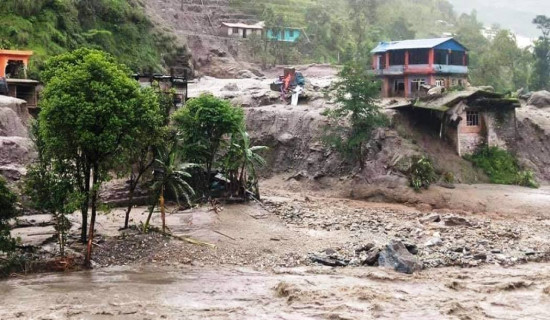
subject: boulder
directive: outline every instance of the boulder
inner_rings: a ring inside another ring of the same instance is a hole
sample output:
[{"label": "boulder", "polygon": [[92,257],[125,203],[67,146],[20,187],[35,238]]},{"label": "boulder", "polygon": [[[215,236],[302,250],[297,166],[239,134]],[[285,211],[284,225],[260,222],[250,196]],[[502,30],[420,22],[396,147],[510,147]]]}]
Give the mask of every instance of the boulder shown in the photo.
[{"label": "boulder", "polygon": [[378,260],[379,266],[393,269],[398,272],[409,274],[411,274],[422,269],[422,265],[415,256],[410,253],[402,242],[396,240],[392,240],[381,252]]},{"label": "boulder", "polygon": [[239,91],[239,88],[237,84],[235,83],[230,83],[226,85],[222,88],[222,90],[234,92]]},{"label": "boulder", "polygon": [[254,78],[257,76],[254,73],[249,70],[240,70],[237,74],[237,79],[247,79]]},{"label": "boulder", "polygon": [[528,101],[528,105],[530,105],[534,106],[538,108],[543,108],[550,107],[550,92],[548,91],[539,91],[533,93]]},{"label": "boulder", "polygon": [[6,96],[0,96],[0,136],[9,137],[9,136],[24,137],[28,137],[28,134],[26,126],[30,116],[25,102],[26,101]]},{"label": "boulder", "polygon": [[375,264],[379,261],[380,253],[381,250],[377,248],[372,248],[368,253],[366,257],[362,262],[363,265],[372,266],[377,265]]}]

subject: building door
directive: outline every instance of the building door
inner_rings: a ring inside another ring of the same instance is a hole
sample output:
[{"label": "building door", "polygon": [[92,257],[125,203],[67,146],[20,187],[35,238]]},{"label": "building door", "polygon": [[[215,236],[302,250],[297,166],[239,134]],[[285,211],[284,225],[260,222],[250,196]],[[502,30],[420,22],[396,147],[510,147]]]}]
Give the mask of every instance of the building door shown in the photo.
[{"label": "building door", "polygon": [[377,69],[379,70],[383,69],[382,66],[383,68],[382,56],[379,55],[377,58]]},{"label": "building door", "polygon": [[394,82],[394,89],[393,96],[404,96],[405,94],[405,86],[404,79],[395,79]]},{"label": "building door", "polygon": [[243,29],[243,38],[247,38],[247,29]]}]

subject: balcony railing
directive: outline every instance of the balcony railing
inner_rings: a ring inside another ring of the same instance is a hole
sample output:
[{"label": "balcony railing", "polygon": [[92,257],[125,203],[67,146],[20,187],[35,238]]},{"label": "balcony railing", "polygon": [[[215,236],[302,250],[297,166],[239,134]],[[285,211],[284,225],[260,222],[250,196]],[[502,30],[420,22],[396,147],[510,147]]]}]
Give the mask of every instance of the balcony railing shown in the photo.
[{"label": "balcony railing", "polygon": [[406,66],[402,65],[397,65],[391,66],[387,69],[377,69],[371,70],[371,73],[378,76],[392,76],[408,74],[427,74],[434,73],[438,74],[442,73],[451,74],[468,74],[468,66],[444,65],[434,65],[431,67],[427,64],[419,64],[417,65],[410,65]]}]

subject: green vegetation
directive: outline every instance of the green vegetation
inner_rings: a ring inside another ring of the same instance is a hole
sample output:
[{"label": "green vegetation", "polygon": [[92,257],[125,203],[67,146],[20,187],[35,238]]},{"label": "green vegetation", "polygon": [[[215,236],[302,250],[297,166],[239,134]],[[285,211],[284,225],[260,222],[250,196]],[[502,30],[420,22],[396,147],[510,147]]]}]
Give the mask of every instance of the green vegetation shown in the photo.
[{"label": "green vegetation", "polygon": [[10,219],[16,217],[19,213],[16,207],[17,196],[8,188],[5,180],[0,176],[0,253],[4,253],[14,251],[16,242],[10,235],[10,230],[8,224],[7,224]]},{"label": "green vegetation", "polygon": [[346,64],[339,74],[340,80],[334,83],[336,108],[327,110],[324,114],[329,118],[330,124],[325,127],[326,131],[323,139],[326,145],[339,151],[345,157],[357,164],[363,169],[367,153],[367,144],[370,142],[373,130],[387,123],[387,119],[380,109],[376,102],[380,92],[380,83],[370,75],[364,65],[355,62]]},{"label": "green vegetation", "polygon": [[72,0],[2,0],[0,6],[0,48],[9,49],[29,49],[35,52],[30,68],[32,77],[38,77],[40,71],[45,60],[51,56],[82,47],[95,48],[105,50],[136,72],[141,71],[162,70],[162,56],[174,53],[176,49],[172,38],[155,30],[152,24],[145,15],[144,9],[138,0],[99,0],[95,1],[85,0],[76,1]]},{"label": "green vegetation", "polygon": [[64,162],[56,162],[50,161],[45,152],[45,145],[40,134],[39,123],[35,122],[32,127],[33,137],[38,155],[37,161],[29,166],[25,181],[24,193],[31,199],[31,206],[35,209],[42,210],[54,216],[56,235],[58,240],[60,253],[61,257],[65,255],[65,246],[67,238],[67,232],[70,230],[71,224],[67,217],[79,208],[80,194],[76,193],[74,179],[69,170]]},{"label": "green vegetation", "polygon": [[534,56],[535,60],[531,82],[532,89],[538,90],[545,89],[550,89],[550,18],[542,15],[535,17],[533,23],[542,31],[542,35],[535,44],[534,49]]},{"label": "green vegetation", "polygon": [[495,147],[484,147],[474,154],[466,157],[468,160],[472,161],[475,165],[484,170],[486,174],[490,177],[492,183],[499,184],[518,185],[530,187],[534,188],[538,188],[538,184],[534,178],[534,174],[530,171],[522,171],[516,158],[511,154],[505,150]]},{"label": "green vegetation", "polygon": [[[45,161],[60,164],[52,168],[58,171],[61,167],[63,174],[70,175],[83,199],[80,204],[82,215],[82,226],[81,241],[88,240],[88,253],[85,260],[89,263],[91,258],[91,248],[98,205],[98,191],[102,183],[110,178],[110,172],[121,170],[119,164],[126,160],[125,153],[136,146],[135,140],[143,136],[141,130],[149,126],[162,125],[162,119],[157,98],[148,90],[142,90],[137,82],[128,77],[129,71],[125,66],[115,63],[112,57],[101,51],[86,49],[80,49],[53,58],[47,62],[44,73],[46,85],[42,95],[42,108],[39,118],[39,135],[44,144]],[[88,204],[91,208],[91,218],[90,229],[86,239]]]},{"label": "green vegetation", "polygon": [[294,44],[265,41],[262,47],[258,41],[252,41],[250,48],[253,59],[265,62],[284,64],[316,62],[341,64],[354,60],[359,60],[370,65],[370,50],[381,41],[390,41],[414,38],[432,38],[452,35],[469,49],[470,79],[472,85],[491,85],[499,92],[512,92],[521,88],[537,90],[550,87],[550,18],[539,16],[534,21],[543,34],[532,48],[519,49],[515,35],[495,25],[487,31],[479,20],[475,11],[469,14],[457,15],[448,0],[316,0],[278,0],[272,1],[232,0],[231,4],[238,9],[264,20],[268,28],[278,30],[284,27],[298,27],[303,29],[307,35]]},{"label": "green vegetation", "polygon": [[205,168],[205,172],[199,174],[199,188],[195,191],[200,191],[202,196],[206,198],[210,198],[210,180],[212,177],[213,168],[220,159],[223,150],[227,147],[227,141],[225,138],[234,133],[238,133],[244,126],[244,113],[241,108],[232,106],[230,102],[217,98],[210,94],[204,94],[199,97],[188,102],[185,108],[183,108],[174,113],[173,117],[174,125],[181,134],[183,143],[182,148],[183,155],[188,161],[193,163],[204,164]]},{"label": "green vegetation", "polygon": [[431,184],[437,180],[437,176],[432,163],[431,160],[425,157],[414,157],[412,160],[412,164],[410,169],[409,176],[410,185],[417,191],[423,188],[428,189]]}]

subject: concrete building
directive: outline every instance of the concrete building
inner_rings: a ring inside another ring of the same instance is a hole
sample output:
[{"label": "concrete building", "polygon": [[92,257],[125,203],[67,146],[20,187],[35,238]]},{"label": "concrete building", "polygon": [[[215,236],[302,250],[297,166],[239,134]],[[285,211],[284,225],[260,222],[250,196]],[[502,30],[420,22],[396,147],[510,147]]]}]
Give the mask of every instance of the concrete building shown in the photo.
[{"label": "concrete building", "polygon": [[286,42],[290,42],[294,43],[295,42],[302,36],[303,30],[299,28],[285,28],[277,32],[273,30],[268,30],[266,31],[266,35],[269,40],[273,40]]},{"label": "concrete building", "polygon": [[34,52],[31,51],[0,50],[0,94],[7,95],[27,101],[27,107],[33,112],[38,106],[37,86],[40,85],[38,81],[27,79],[27,72],[29,61]]},{"label": "concrete building", "polygon": [[223,22],[221,28],[221,35],[224,36],[246,39],[253,35],[261,37],[264,27],[264,23],[262,22],[255,24],[233,23],[229,23]]},{"label": "concrete building", "polygon": [[468,77],[468,56],[467,49],[457,41],[452,38],[438,38],[434,39],[424,39],[387,42],[381,42],[372,52],[372,67],[374,74],[382,80],[382,97],[413,97],[422,96],[425,91],[426,87],[443,87],[448,88],[462,86],[466,86]]},{"label": "concrete building", "polygon": [[517,138],[515,109],[521,106],[519,100],[507,98],[500,94],[473,88],[468,90],[453,92],[436,96],[420,98],[413,102],[390,107],[405,113],[407,117],[414,119],[419,126],[429,128],[451,144],[455,148],[458,155],[472,154],[482,146],[497,146],[504,149],[514,148]]}]

